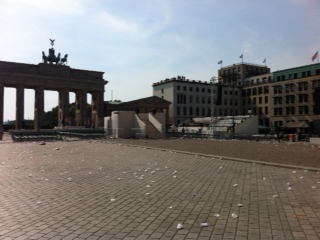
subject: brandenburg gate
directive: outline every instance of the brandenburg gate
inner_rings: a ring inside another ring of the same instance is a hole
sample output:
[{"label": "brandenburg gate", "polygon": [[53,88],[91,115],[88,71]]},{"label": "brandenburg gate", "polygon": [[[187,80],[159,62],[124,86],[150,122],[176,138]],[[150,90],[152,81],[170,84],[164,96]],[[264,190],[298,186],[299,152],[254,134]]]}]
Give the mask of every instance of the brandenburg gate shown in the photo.
[{"label": "brandenburg gate", "polygon": [[[85,126],[88,117],[91,117],[91,127],[99,127],[103,126],[104,108],[104,87],[108,82],[103,79],[103,72],[75,69],[65,65],[67,61],[67,54],[60,60],[60,53],[56,56],[54,52],[53,45],[54,40],[50,40],[52,46],[49,50],[49,54],[47,57],[42,51],[43,57],[43,63],[39,63],[38,65],[0,61],[0,125],[3,125],[4,113],[4,88],[9,87],[16,88],[16,114],[15,129],[22,129],[24,118],[24,89],[35,89],[34,114],[34,129],[41,129],[44,118],[44,90],[51,90],[59,92],[59,99],[57,99],[58,111],[58,121],[57,126],[61,127],[65,118],[69,117],[69,92],[75,92],[75,126]],[[87,93],[90,93],[92,97],[91,104],[91,116],[86,115],[87,99]]]}]

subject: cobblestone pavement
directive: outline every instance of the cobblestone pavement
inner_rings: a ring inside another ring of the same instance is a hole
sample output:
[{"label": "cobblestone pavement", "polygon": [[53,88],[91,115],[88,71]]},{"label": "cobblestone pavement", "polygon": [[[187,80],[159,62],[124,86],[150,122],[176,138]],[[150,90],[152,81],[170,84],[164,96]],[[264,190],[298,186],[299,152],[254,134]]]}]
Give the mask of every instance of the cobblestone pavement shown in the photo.
[{"label": "cobblestone pavement", "polygon": [[[320,174],[315,172],[233,161],[223,159],[136,147],[99,141],[76,141],[72,142],[54,142],[43,145],[36,143],[0,143],[0,239],[320,239]],[[177,229],[178,224],[183,224],[182,229]]]}]

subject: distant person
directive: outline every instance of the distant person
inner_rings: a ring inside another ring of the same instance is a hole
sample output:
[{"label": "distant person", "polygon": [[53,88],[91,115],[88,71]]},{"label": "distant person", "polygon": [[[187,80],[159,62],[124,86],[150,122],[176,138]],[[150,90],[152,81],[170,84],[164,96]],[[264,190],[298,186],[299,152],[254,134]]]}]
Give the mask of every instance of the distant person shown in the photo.
[{"label": "distant person", "polygon": [[283,131],[279,131],[277,134],[277,138],[278,142],[283,141],[283,136],[284,138]]},{"label": "distant person", "polygon": [[295,133],[295,142],[298,142],[299,140],[299,132],[297,130]]}]

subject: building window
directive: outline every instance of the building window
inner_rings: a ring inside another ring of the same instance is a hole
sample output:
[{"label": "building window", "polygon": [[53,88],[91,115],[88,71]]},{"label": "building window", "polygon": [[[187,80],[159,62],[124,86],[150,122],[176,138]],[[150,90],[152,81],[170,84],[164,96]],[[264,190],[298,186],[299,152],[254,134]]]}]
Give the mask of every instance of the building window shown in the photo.
[{"label": "building window", "polygon": [[268,107],[266,105],[264,113],[267,114],[268,114]]},{"label": "building window", "polygon": [[197,86],[196,88],[196,92],[199,92],[199,88]]},{"label": "building window", "polygon": [[309,114],[309,110],[308,106],[299,106],[299,114],[301,115],[305,114]]},{"label": "building window", "polygon": [[290,103],[294,104],[295,102],[295,96],[294,95],[290,95]]},{"label": "building window", "polygon": [[259,95],[263,93],[263,91],[262,87],[258,87],[258,93]]},{"label": "building window", "polygon": [[286,115],[290,115],[290,111],[291,113],[290,108],[290,107],[286,107]]},{"label": "building window", "polygon": [[282,108],[274,108],[274,115],[277,116],[277,115],[281,116],[282,114]]},{"label": "building window", "polygon": [[252,95],[257,95],[257,88],[253,88],[252,91]]},{"label": "building window", "polygon": [[178,94],[177,97],[177,103],[180,104],[186,104],[186,95],[184,94]]},{"label": "building window", "polygon": [[253,112],[253,115],[256,115],[257,114],[257,110],[256,107],[254,107],[252,108]]},{"label": "building window", "polygon": [[183,115],[186,116],[187,114],[187,107],[183,107]]},{"label": "building window", "polygon": [[180,106],[178,106],[177,109],[177,115],[179,116],[181,114],[180,111]]},{"label": "building window", "polygon": [[189,96],[189,103],[193,103],[193,96],[191,96],[193,95]]},{"label": "building window", "polygon": [[205,92],[205,88],[202,88],[202,92],[204,93]]},{"label": "building window", "polygon": [[193,91],[193,87],[189,87],[189,91],[193,92],[191,91]]},{"label": "building window", "polygon": [[286,84],[285,87],[286,92],[294,92],[294,89],[295,85],[293,84]]},{"label": "building window", "polygon": [[207,115],[205,113],[205,108],[202,108],[202,116],[203,116]]},{"label": "building window", "polygon": [[268,96],[265,96],[264,98],[264,102],[267,103],[268,103]]},{"label": "building window", "polygon": [[262,97],[259,97],[259,104],[262,104]]},{"label": "building window", "polygon": [[187,87],[185,86],[183,86],[183,90],[186,91],[187,89]]},{"label": "building window", "polygon": [[299,103],[308,102],[308,94],[300,94],[299,93],[298,98]]},{"label": "building window", "polygon": [[196,108],[196,116],[199,116],[199,108]]},{"label": "building window", "polygon": [[196,96],[196,103],[199,103],[199,96]]},{"label": "building window", "polygon": [[189,116],[193,116],[193,108],[191,106],[189,109]]},{"label": "building window", "polygon": [[269,92],[269,86],[264,86],[264,94],[268,94]]},{"label": "building window", "polygon": [[205,104],[205,97],[202,97],[202,104]]},{"label": "building window", "polygon": [[274,86],[273,85],[274,93],[275,94],[279,94],[277,93],[281,94],[282,92],[282,86],[278,85]]},{"label": "building window", "polygon": [[282,102],[282,97],[274,97],[274,104],[277,105],[275,104],[280,104],[281,106]]},{"label": "building window", "polygon": [[303,106],[299,106],[299,114],[302,115],[303,113]]}]

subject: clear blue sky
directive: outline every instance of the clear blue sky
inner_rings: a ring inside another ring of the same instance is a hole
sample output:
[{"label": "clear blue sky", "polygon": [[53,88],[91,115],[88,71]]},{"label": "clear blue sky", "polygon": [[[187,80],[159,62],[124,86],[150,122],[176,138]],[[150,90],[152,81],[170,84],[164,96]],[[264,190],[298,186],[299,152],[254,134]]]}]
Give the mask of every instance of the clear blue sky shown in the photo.
[{"label": "clear blue sky", "polygon": [[[68,64],[71,68],[104,71],[104,78],[109,81],[105,88],[105,100],[111,100],[111,91],[113,91],[113,99],[128,101],[152,95],[152,84],[163,79],[181,75],[191,79],[209,81],[212,76],[217,76],[218,62],[223,59],[223,66],[240,62],[239,56],[243,54],[245,62],[261,64],[265,58],[272,71],[303,65],[312,64],[311,57],[320,47],[320,36],[319,32],[320,20],[320,0],[314,0],[164,0],[0,0],[0,60],[36,64],[42,61],[42,51],[48,52],[50,45],[49,38],[56,39],[54,48],[63,55],[69,53]],[[5,120],[15,118],[15,90],[6,87],[5,92]],[[27,90],[25,94],[25,118],[33,119],[33,90]],[[45,111],[49,110],[57,105],[57,92],[45,91]],[[75,98],[71,93],[71,102]]]}]

